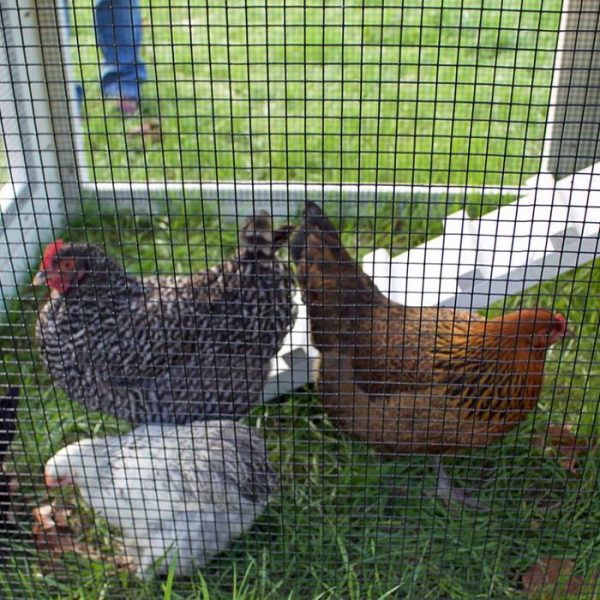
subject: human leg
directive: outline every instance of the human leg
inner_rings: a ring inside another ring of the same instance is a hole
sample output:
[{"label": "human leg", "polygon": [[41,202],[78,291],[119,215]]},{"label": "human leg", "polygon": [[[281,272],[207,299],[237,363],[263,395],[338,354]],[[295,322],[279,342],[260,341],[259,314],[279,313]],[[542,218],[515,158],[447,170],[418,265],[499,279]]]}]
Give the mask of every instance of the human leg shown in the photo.
[{"label": "human leg", "polygon": [[103,61],[101,75],[102,90],[104,97],[120,100],[122,105],[128,101],[134,102],[136,107],[140,97],[140,86],[147,78],[145,65],[140,55],[140,50],[142,35],[141,13],[139,0],[96,0],[95,9],[95,22],[97,42],[101,49],[103,56]]}]

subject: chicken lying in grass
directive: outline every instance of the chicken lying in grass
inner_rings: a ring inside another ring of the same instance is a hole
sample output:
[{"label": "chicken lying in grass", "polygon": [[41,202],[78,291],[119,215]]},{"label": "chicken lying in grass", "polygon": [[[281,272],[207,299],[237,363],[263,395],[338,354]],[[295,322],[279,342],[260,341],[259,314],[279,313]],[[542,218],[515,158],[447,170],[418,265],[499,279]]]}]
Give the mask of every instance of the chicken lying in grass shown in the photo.
[{"label": "chicken lying in grass", "polygon": [[213,556],[227,548],[231,541],[249,529],[266,508],[268,500],[278,486],[277,479],[268,461],[263,438],[258,430],[233,421],[215,420],[175,426],[141,426],[128,435],[84,440],[65,447],[48,461],[45,468],[46,485],[51,489],[74,484],[91,508],[122,532],[127,561],[138,576],[147,577],[153,573],[165,575],[175,560],[175,574],[185,576],[206,565]]},{"label": "chicken lying in grass", "polygon": [[40,312],[36,330],[41,356],[54,382],[89,409],[111,414],[136,424],[161,422],[182,423],[204,418],[240,416],[260,402],[271,359],[276,355],[295,319],[296,307],[292,299],[294,285],[288,267],[274,255],[289,237],[290,226],[274,230],[268,213],[263,212],[247,220],[240,233],[240,246],[236,255],[224,264],[192,276],[139,278],[125,272],[117,262],[94,245],[55,242],[46,248],[41,266],[33,284],[50,286],[51,298]]},{"label": "chicken lying in grass", "polygon": [[[314,343],[322,355],[319,389],[325,409],[339,427],[387,454],[442,454],[472,447],[484,447],[501,438],[527,416],[536,406],[542,389],[546,350],[569,334],[565,317],[544,309],[526,309],[487,320],[466,311],[443,308],[413,308],[394,303],[381,294],[343,247],[338,233],[323,212],[313,203],[307,203],[304,227],[295,234],[291,242],[292,255],[308,311]],[[438,459],[438,496],[470,503],[464,493],[453,488]]]}]

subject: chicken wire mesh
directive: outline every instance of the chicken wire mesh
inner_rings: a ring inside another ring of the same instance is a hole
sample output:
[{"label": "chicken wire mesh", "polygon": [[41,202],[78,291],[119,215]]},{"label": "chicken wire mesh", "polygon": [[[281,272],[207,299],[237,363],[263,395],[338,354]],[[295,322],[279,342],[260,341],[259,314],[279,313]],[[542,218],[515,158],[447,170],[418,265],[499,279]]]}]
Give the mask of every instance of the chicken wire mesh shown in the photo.
[{"label": "chicken wire mesh", "polygon": [[2,597],[11,598],[307,598],[596,598],[598,572],[597,329],[599,281],[595,259],[599,230],[597,5],[590,0],[273,3],[127,0],[7,2],[0,3],[0,112],[2,128],[0,279],[3,303],[0,414],[0,520]]}]

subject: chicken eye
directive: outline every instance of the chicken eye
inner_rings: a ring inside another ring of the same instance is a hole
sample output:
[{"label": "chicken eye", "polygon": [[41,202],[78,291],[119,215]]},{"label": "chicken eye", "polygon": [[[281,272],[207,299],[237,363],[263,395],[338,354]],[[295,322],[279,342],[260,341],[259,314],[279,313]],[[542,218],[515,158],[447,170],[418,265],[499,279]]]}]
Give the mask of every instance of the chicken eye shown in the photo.
[{"label": "chicken eye", "polygon": [[76,266],[75,263],[74,259],[70,258],[65,258],[67,259],[62,259],[59,264],[61,272],[62,271],[74,271]]}]

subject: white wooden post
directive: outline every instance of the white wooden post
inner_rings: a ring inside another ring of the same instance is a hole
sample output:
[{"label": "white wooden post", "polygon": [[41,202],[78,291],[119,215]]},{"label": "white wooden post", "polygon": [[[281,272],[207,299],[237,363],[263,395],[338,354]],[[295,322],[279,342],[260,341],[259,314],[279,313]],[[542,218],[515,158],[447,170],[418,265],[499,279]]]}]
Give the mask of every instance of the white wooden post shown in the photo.
[{"label": "white wooden post", "polygon": [[600,2],[596,0],[564,0],[559,39],[555,61],[551,100],[544,151],[543,171],[551,173],[558,179],[581,170],[600,160]]},{"label": "white wooden post", "polygon": [[14,296],[17,285],[26,277],[31,263],[39,258],[40,244],[47,241],[64,228],[66,201],[79,205],[79,189],[72,132],[69,115],[56,9],[50,0],[3,0],[0,4],[0,121],[8,162],[10,181],[0,189],[0,297],[6,300]]}]

